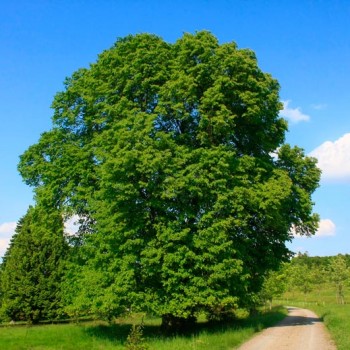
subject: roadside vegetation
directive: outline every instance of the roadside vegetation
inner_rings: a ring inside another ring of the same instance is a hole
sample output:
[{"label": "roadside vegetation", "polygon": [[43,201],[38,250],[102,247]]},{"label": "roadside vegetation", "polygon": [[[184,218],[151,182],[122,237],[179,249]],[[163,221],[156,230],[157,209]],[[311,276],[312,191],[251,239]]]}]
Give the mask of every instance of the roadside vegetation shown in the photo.
[{"label": "roadside vegetation", "polygon": [[337,304],[317,305],[314,304],[309,307],[312,310],[322,318],[326,326],[329,330],[332,338],[335,342],[338,350],[346,350],[350,349],[350,339],[349,337],[350,321],[349,317],[350,313],[350,304],[342,305]]},{"label": "roadside vegetation", "polygon": [[[242,311],[242,316],[231,322],[208,322],[201,318],[199,322],[189,329],[180,333],[164,334],[161,330],[161,318],[143,318],[142,316],[116,320],[113,324],[99,321],[52,325],[16,326],[7,325],[0,328],[0,349],[15,350],[37,350],[41,349],[50,350],[62,349],[67,350],[111,350],[180,350],[187,349],[210,350],[227,350],[232,349],[247,340],[257,332],[276,323],[285,317],[287,311],[281,307],[276,307],[270,312],[260,312],[250,317]],[[135,339],[128,343],[133,325],[139,326],[143,322],[141,337],[144,341],[140,342],[137,334]]]},{"label": "roadside vegetation", "polygon": [[[291,305],[309,309],[316,313],[323,321],[337,347],[337,350],[346,350],[350,349],[350,339],[349,337],[350,321],[349,317],[350,313],[350,304],[345,304],[343,305],[337,304],[333,301],[328,303],[320,304],[312,297],[317,296],[315,292],[311,292],[306,300],[300,301],[303,299],[303,295],[295,295],[294,298],[289,298],[287,302]],[[286,303],[287,299],[277,300],[277,303]],[[323,293],[323,295],[330,295],[332,291],[328,290]]]},{"label": "roadside vegetation", "polygon": [[330,333],[332,338],[336,344],[338,350],[346,350],[350,349],[350,337],[348,336],[350,327],[350,255],[341,255],[330,257],[310,257],[305,254],[301,254],[284,266],[280,271],[273,274],[273,278],[266,284],[270,286],[270,296],[275,295],[274,305],[298,306],[312,310],[323,320]]}]

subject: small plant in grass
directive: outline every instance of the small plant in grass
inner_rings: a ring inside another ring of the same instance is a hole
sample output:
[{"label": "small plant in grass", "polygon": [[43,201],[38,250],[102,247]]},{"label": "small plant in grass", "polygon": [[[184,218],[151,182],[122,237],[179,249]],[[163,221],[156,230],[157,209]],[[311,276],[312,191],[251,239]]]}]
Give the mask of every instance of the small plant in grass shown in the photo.
[{"label": "small plant in grass", "polygon": [[131,330],[127,338],[126,345],[126,349],[129,350],[148,350],[149,348],[147,344],[145,342],[143,336],[143,326],[142,324],[140,325],[133,325]]}]

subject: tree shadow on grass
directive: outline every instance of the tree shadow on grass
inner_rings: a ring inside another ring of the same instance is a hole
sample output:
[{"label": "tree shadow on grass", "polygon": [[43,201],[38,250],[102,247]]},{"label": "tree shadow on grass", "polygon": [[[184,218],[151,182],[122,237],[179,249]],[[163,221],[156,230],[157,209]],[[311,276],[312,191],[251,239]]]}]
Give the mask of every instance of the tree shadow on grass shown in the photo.
[{"label": "tree shadow on grass", "polygon": [[[157,339],[169,339],[180,336],[186,338],[192,338],[201,334],[201,333],[210,334],[221,334],[230,331],[248,328],[253,328],[256,332],[273,325],[277,323],[287,316],[281,309],[277,309],[274,311],[263,314],[259,314],[242,319],[238,319],[230,321],[203,322],[199,322],[191,326],[181,330],[164,332],[160,325],[147,324],[147,318],[142,328],[144,338],[148,340]],[[134,323],[125,321],[125,323],[121,323],[109,325],[102,324],[93,326],[89,326],[85,328],[85,331],[88,336],[94,337],[113,342],[117,341],[124,345]],[[141,322],[141,319],[140,322],[136,323],[138,326]]]},{"label": "tree shadow on grass", "polygon": [[91,337],[97,338],[114,342],[117,340],[122,343],[126,342],[127,337],[130,332],[132,325],[130,324],[116,324],[106,325],[100,324],[98,325],[88,326],[84,328],[86,334]]}]

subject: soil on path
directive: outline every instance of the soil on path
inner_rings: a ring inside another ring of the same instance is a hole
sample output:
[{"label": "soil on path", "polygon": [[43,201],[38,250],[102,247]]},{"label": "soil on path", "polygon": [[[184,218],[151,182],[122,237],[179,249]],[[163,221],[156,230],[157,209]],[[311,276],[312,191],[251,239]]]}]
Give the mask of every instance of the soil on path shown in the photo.
[{"label": "soil on path", "polygon": [[323,324],[321,319],[315,314],[309,310],[293,307],[287,307],[288,311],[288,316],[282,321],[273,327],[268,328],[263,331],[237,349],[239,350],[336,350],[336,348]]}]

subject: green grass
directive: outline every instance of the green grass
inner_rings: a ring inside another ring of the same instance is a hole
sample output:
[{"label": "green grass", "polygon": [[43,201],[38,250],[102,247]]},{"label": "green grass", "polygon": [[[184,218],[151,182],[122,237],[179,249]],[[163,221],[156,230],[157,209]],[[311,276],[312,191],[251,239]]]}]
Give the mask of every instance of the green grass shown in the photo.
[{"label": "green grass", "polygon": [[[335,288],[331,285],[327,284],[323,284],[316,287],[309,293],[304,294],[304,293],[298,291],[286,292],[283,296],[284,301],[288,302],[289,301],[303,302],[308,303],[312,303],[321,305],[332,304],[336,304],[337,302]],[[346,297],[347,290],[345,290],[345,295]]]},{"label": "green grass", "polygon": [[55,349],[69,350],[88,349],[97,350],[108,349],[123,349],[117,335],[114,340],[106,335],[89,333],[89,329],[95,328],[97,326],[68,324],[62,325],[45,325],[28,327],[26,326],[19,326],[21,327],[12,326],[0,329],[0,349],[17,350],[26,350],[33,349],[37,350],[42,349],[48,350]]},{"label": "green grass", "polygon": [[[9,326],[0,328],[0,349],[13,350],[49,350],[53,349],[70,350],[100,350],[104,349],[125,350],[125,342],[133,322],[140,322],[140,320],[121,320],[118,324],[108,325],[101,322],[94,322],[78,324],[44,325],[30,327],[26,326]],[[286,313],[283,308],[279,307],[270,312],[261,314],[229,323],[221,323],[211,324],[201,321],[192,330],[180,335],[162,335],[159,327],[160,319],[146,319],[144,327],[144,337],[150,349],[155,350],[181,350],[185,349],[194,350],[225,350],[232,349],[245,341],[262,329],[272,325],[284,318]]]}]

